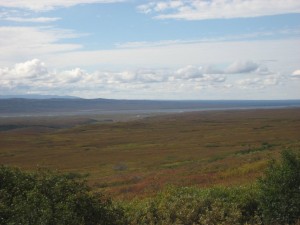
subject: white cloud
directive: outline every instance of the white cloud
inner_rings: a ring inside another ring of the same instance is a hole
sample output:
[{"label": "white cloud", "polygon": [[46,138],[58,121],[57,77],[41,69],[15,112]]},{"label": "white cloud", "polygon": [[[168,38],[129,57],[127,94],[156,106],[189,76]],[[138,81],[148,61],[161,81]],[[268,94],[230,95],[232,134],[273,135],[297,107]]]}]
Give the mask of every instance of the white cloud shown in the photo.
[{"label": "white cloud", "polygon": [[61,73],[54,73],[54,76],[56,76],[56,82],[66,84],[70,84],[82,81],[83,80],[87,77],[88,77],[88,74],[81,69],[80,68],[76,68],[68,71],[65,71]]},{"label": "white cloud", "polygon": [[271,72],[268,67],[266,65],[260,64],[258,68],[257,68],[255,72],[260,75],[268,75],[272,74],[272,70]]},{"label": "white cloud", "polygon": [[261,75],[270,75],[274,73],[275,72],[270,71],[268,67],[264,64],[258,62],[250,61],[252,60],[248,60],[244,61],[236,61],[229,65],[224,71],[224,73],[229,74],[244,74],[251,73]]},{"label": "white cloud", "polygon": [[164,11],[170,9],[176,9],[176,8],[184,6],[184,2],[180,0],[175,0],[171,1],[153,1],[146,4],[140,5],[137,7],[139,11],[147,14],[154,11],[159,12]]},{"label": "white cloud", "polygon": [[212,65],[208,65],[203,68],[203,73],[208,74],[224,74],[225,72],[225,71],[221,69],[216,67],[217,66]]},{"label": "white cloud", "polygon": [[[288,79],[279,73],[275,74],[262,76],[258,74],[243,74],[243,80],[240,75],[214,74],[206,74],[204,67],[190,65],[175,69],[145,69],[127,70],[111,71],[97,70],[93,72],[88,72],[80,68],[57,71],[52,69],[48,69],[45,63],[37,59],[16,64],[11,67],[0,67],[0,86],[1,94],[22,94],[27,93],[46,94],[71,95],[94,98],[98,97],[115,98],[126,98],[141,99],[145,98],[158,99],[214,99],[218,98],[225,99],[237,99],[254,98],[250,96],[258,96],[256,91],[268,93],[260,98],[271,98],[275,95],[271,91],[289,82],[297,83]],[[290,88],[285,92],[287,97],[289,91],[295,96],[295,88]],[[280,96],[277,91],[275,96]],[[235,75],[238,79],[232,79]],[[296,84],[293,87],[299,88]]]},{"label": "white cloud", "polygon": [[295,78],[300,78],[300,70],[296,70],[292,73],[292,77]]},{"label": "white cloud", "polygon": [[0,7],[17,8],[27,9],[35,11],[41,11],[52,10],[58,7],[69,7],[74,6],[79,4],[83,4],[104,3],[110,3],[121,2],[125,0],[37,0],[7,0],[1,0],[0,3]]},{"label": "white cloud", "polygon": [[173,19],[196,20],[227,18],[238,18],[253,17],[282,14],[293,13],[300,13],[300,0],[225,0],[213,0],[209,1],[199,0],[179,0],[175,1],[169,0],[164,1],[153,1],[139,6],[138,10],[144,13],[155,13],[155,17],[159,19]]},{"label": "white cloud", "polygon": [[189,39],[181,40],[182,39],[169,40],[151,41],[131,42],[117,43],[114,45],[118,48],[141,48],[152,47],[167,46],[179,44],[187,44],[200,43],[219,42],[230,41],[247,40],[255,38],[272,38],[277,37],[281,35],[297,36],[300,34],[300,30],[296,28],[297,29],[282,29],[270,31],[266,31],[252,32],[235,35],[227,35],[215,37],[205,38],[206,37],[195,39]]},{"label": "white cloud", "polygon": [[5,17],[1,19],[3,20],[15,22],[26,23],[28,22],[33,23],[47,23],[57,21],[61,19],[62,18],[54,17],[37,17],[33,18],[19,17]]},{"label": "white cloud", "polygon": [[4,9],[0,10],[0,21],[7,21],[21,23],[49,23],[61,20],[61,18],[57,17],[37,17],[33,15],[34,13],[20,10],[12,9],[7,9],[3,10]]},{"label": "white cloud", "polygon": [[176,75],[181,79],[189,79],[202,78],[203,76],[202,71],[202,67],[197,67],[190,65],[183,68],[181,68],[176,71]]},{"label": "white cloud", "polygon": [[236,82],[239,87],[241,88],[254,87],[252,86],[260,87],[257,85],[261,83],[261,79],[256,77],[257,78],[248,78],[240,80]]},{"label": "white cloud", "polygon": [[37,59],[33,59],[33,60],[22,63],[16,64],[14,70],[11,72],[16,75],[15,79],[22,78],[35,78],[41,76],[42,76],[48,73],[47,69],[44,63]]},{"label": "white cloud", "polygon": [[275,75],[268,75],[268,76],[264,78],[263,83],[265,86],[269,86],[278,85],[282,80],[283,79],[285,78],[283,77],[278,74],[273,74]]},{"label": "white cloud", "polygon": [[191,43],[199,42],[202,40],[196,41],[192,41],[194,40],[189,41],[179,40],[165,40],[165,41],[147,42],[132,42],[118,43],[117,42],[116,47],[121,48],[141,48],[150,47],[167,46],[176,44],[180,44]]},{"label": "white cloud", "polygon": [[283,76],[279,74],[272,74],[274,75],[269,75],[262,77],[258,77],[256,76],[239,80],[236,82],[237,86],[238,87],[243,89],[247,88],[254,89],[260,89],[265,88],[269,86],[275,86],[279,84],[285,79],[284,76]]},{"label": "white cloud", "polygon": [[61,40],[73,38],[80,37],[80,35],[73,32],[72,30],[58,29],[50,27],[29,27],[17,26],[15,27],[0,27],[0,53],[1,51],[0,61],[6,61],[11,60],[12,62],[24,60],[30,58],[35,58],[52,53],[65,52],[79,49],[83,46],[77,44],[65,43],[60,43]]},{"label": "white cloud", "polygon": [[[300,44],[298,39],[277,40],[235,41],[194,42],[192,41],[176,40],[162,41],[158,43],[136,43],[136,48],[120,48],[108,50],[85,51],[83,45],[72,43],[72,38],[78,38],[85,34],[79,34],[71,30],[59,29],[49,26],[27,27],[29,26],[17,26],[15,27],[0,27],[0,67],[13,65],[16,61],[25,61],[31,58],[39,58],[47,62],[49,67],[64,68],[73,68],[78,67],[87,68],[91,67],[95,68],[104,67],[105,69],[152,68],[159,68],[163,67],[172,68],[183,67],[187,65],[199,65],[222,64],[234,61],[246,61],[251,58],[254,62],[258,62],[268,59],[273,59],[279,61],[278,65],[285,67],[289,70],[298,66],[299,59]],[[268,73],[260,68],[260,73]]]},{"label": "white cloud", "polygon": [[32,92],[43,91],[61,91],[70,90],[74,91],[83,90],[96,90],[100,87],[104,87],[108,89],[117,90],[122,90],[126,89],[151,87],[168,86],[171,91],[176,91],[179,86],[200,87],[198,86],[213,85],[225,81],[224,77],[213,76],[208,74],[202,75],[201,71],[201,67],[187,66],[176,70],[166,69],[145,69],[121,71],[114,72],[110,71],[97,71],[89,73],[79,68],[57,72],[55,71],[49,71],[44,63],[37,59],[34,59],[23,63],[19,63],[10,68],[0,68],[0,88],[7,91],[8,90],[12,91],[25,90]]},{"label": "white cloud", "polygon": [[49,75],[44,63],[37,59],[33,59],[33,60],[22,63],[17,64],[12,68],[6,68],[0,69],[0,89],[9,89],[13,90],[17,88],[18,89],[22,89],[25,87],[29,89],[37,85],[41,84],[41,81],[46,81],[49,77]]},{"label": "white cloud", "polygon": [[140,81],[142,83],[153,83],[164,82],[168,80],[168,78],[170,71],[166,70],[162,70],[146,69],[140,69],[142,70],[137,70],[137,77]]},{"label": "white cloud", "polygon": [[231,74],[248,73],[255,71],[259,68],[259,65],[256,63],[252,61],[237,61],[229,65],[229,66],[226,70],[227,73]]},{"label": "white cloud", "polygon": [[0,68],[0,88],[11,88],[9,89],[15,88],[26,85],[29,86],[36,85],[34,84],[39,83],[40,80],[47,80],[49,75],[44,63],[37,59],[33,59],[33,60],[22,63],[17,64],[12,68],[11,69],[7,68]]},{"label": "white cloud", "polygon": [[216,75],[204,74],[203,77],[202,81],[207,82],[211,83],[209,84],[217,83],[221,83],[226,81],[226,77],[222,75]]},{"label": "white cloud", "polygon": [[[112,69],[119,68],[174,68],[183,67],[187,65],[226,65],[231,62],[238,61],[247,61],[250,59],[255,62],[261,62],[267,60],[277,60],[276,64],[272,63],[272,67],[276,67],[276,70],[282,70],[287,73],[292,68],[298,67],[300,58],[299,54],[300,50],[300,40],[296,39],[289,39],[287,40],[270,40],[242,41],[203,43],[198,43],[176,44],[164,46],[150,47],[145,47],[130,49],[119,49],[91,51],[73,51],[69,53],[50,54],[46,57],[41,58],[50,66],[59,68],[64,67],[87,67]],[[270,63],[265,62],[269,65]],[[1,63],[1,55],[0,58]]]},{"label": "white cloud", "polygon": [[190,79],[190,80],[203,78],[206,75],[218,75],[218,77],[222,77],[219,75],[232,74],[249,74],[249,73],[261,75],[268,75],[272,74],[272,73],[266,65],[256,62],[249,60],[245,61],[236,61],[230,64],[227,68],[223,69],[218,68],[214,65],[208,65],[203,67],[201,66],[199,67],[191,65],[186,66],[179,69],[175,71],[173,78],[176,79]]}]

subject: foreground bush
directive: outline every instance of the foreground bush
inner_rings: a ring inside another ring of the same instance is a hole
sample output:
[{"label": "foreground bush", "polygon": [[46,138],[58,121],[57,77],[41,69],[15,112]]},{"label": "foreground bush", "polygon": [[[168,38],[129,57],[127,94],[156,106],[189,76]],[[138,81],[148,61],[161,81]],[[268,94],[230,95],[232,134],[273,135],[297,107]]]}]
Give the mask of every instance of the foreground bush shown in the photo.
[{"label": "foreground bush", "polygon": [[282,158],[281,163],[271,162],[266,172],[264,177],[259,181],[261,194],[260,198],[260,202],[262,211],[264,217],[264,221],[268,224],[291,224],[295,222],[300,219],[300,157],[295,153],[287,151],[282,152]]},{"label": "foreground bush", "polygon": [[61,174],[47,171],[43,171],[32,173],[22,172],[18,169],[4,167],[0,167],[0,224],[3,225],[99,225],[115,225],[123,223],[123,215],[121,210],[114,207],[109,199],[106,199],[102,196],[96,194],[92,195],[84,181],[77,176],[70,174]]},{"label": "foreground bush", "polygon": [[260,224],[260,218],[258,210],[257,187],[248,187],[226,188],[222,187],[209,189],[189,188],[178,188],[170,187],[156,196],[155,198],[151,198],[144,200],[137,200],[125,206],[128,219],[132,225],[153,224],[161,225],[168,224],[182,224],[186,225],[207,224],[229,224],[233,225],[238,224]]}]

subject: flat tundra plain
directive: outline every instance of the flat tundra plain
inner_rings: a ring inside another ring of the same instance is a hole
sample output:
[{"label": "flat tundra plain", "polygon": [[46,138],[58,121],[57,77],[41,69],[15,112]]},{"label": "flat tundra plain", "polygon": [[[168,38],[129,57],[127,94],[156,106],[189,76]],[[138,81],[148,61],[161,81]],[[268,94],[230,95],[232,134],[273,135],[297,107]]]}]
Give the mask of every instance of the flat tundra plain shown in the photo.
[{"label": "flat tundra plain", "polygon": [[282,149],[300,149],[300,108],[288,108],[284,109],[264,109],[213,111],[182,113],[154,116],[135,119],[114,119],[92,116],[0,118],[0,164],[19,167],[29,170],[44,168],[87,175],[86,179],[93,189],[110,194],[115,198],[130,198],[138,196],[148,196],[156,193],[167,185],[208,187],[218,185],[233,185],[246,184],[253,181],[262,174],[271,158],[277,159]]}]

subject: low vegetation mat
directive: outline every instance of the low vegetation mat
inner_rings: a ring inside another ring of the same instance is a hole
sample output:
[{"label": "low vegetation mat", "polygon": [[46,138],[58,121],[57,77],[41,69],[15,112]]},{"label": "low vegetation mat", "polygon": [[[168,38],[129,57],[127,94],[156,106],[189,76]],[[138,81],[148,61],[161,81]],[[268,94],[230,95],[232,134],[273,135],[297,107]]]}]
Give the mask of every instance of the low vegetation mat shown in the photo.
[{"label": "low vegetation mat", "polygon": [[155,196],[142,199],[136,199],[129,201],[114,201],[96,192],[92,192],[86,183],[83,176],[71,173],[61,173],[45,170],[33,172],[25,172],[15,168],[0,166],[0,225],[71,225],[102,225],[109,224],[116,225],[121,224],[142,225],[155,224],[159,225],[172,224],[196,225],[219,224],[230,225],[241,224],[299,224],[300,214],[300,158],[299,151],[282,151],[281,162],[271,161],[264,175],[252,185],[227,187],[221,186],[209,188],[187,187],[167,187]]}]

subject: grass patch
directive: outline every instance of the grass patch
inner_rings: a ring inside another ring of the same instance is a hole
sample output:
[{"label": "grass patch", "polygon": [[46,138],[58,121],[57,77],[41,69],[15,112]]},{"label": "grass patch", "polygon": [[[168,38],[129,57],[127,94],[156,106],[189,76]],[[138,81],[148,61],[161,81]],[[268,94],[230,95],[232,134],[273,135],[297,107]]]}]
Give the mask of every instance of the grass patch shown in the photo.
[{"label": "grass patch", "polygon": [[250,148],[243,150],[241,150],[235,153],[235,155],[241,155],[250,154],[263,151],[270,150],[276,145],[272,144],[271,144],[267,142],[264,142],[260,145],[262,146],[252,148],[248,147]]},{"label": "grass patch", "polygon": [[164,164],[160,167],[165,168],[171,169],[180,167],[188,164],[192,162],[193,161],[188,160],[190,161],[181,161],[169,163]]},{"label": "grass patch", "polygon": [[225,159],[227,156],[223,155],[224,156],[219,155],[211,157],[208,161],[210,163]]},{"label": "grass patch", "polygon": [[208,143],[204,145],[204,147],[213,148],[222,146],[218,143]]}]

